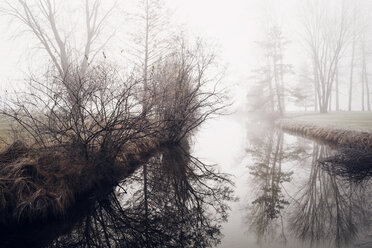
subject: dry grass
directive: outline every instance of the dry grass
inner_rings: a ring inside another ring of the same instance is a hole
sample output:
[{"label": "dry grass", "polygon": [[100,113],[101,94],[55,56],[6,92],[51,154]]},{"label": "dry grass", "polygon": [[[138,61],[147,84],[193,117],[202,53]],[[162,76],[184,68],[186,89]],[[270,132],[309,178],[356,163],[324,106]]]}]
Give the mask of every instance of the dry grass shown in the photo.
[{"label": "dry grass", "polygon": [[63,216],[69,208],[73,206],[77,199],[82,195],[90,193],[102,187],[111,187],[130,174],[140,165],[147,161],[154,152],[160,147],[160,143],[149,139],[143,139],[127,145],[125,154],[121,154],[115,162],[97,165],[92,165],[80,158],[74,158],[67,154],[64,154],[57,148],[45,150],[37,150],[29,149],[24,143],[17,141],[0,153],[0,224],[17,224],[34,221],[38,219],[45,219],[49,217]]},{"label": "dry grass", "polygon": [[[97,154],[98,160],[94,158],[88,161],[74,152],[74,149],[64,149],[52,146],[47,149],[30,148],[23,142],[17,141],[8,146],[3,143],[0,148],[0,224],[5,225],[14,224],[31,223],[38,220],[45,220],[51,217],[63,217],[79,198],[88,197],[115,185],[133,172],[164,146],[166,146],[169,139],[166,131],[160,131],[150,135],[139,133],[139,138],[127,142],[113,161],[108,161]],[[162,126],[157,129],[163,130]]]},{"label": "dry grass", "polygon": [[361,131],[365,131],[372,132],[372,112],[352,111],[354,112],[332,112],[325,114],[321,114],[313,112],[313,113],[295,112],[287,114],[287,117],[297,121],[303,122],[314,125],[324,127],[329,127],[333,128],[350,130]]},{"label": "dry grass", "polygon": [[[0,222],[5,223],[15,221],[21,222],[26,221],[30,221],[35,218],[46,217],[52,213],[57,214],[63,214],[66,210],[74,201],[74,193],[78,187],[79,178],[83,173],[83,165],[70,164],[68,160],[56,152],[46,151],[37,154],[29,150],[26,154],[19,154],[19,156],[12,156],[11,160],[1,166],[0,173],[1,178],[0,183],[0,205],[1,209]],[[15,153],[10,149],[8,149],[0,155],[0,159],[7,160],[9,153]]]},{"label": "dry grass", "polygon": [[371,132],[352,130],[342,129],[311,124],[307,122],[303,122],[295,120],[289,119],[280,119],[276,121],[276,125],[282,129],[286,131],[297,133],[310,138],[316,139],[327,144],[340,147],[360,149],[372,152],[372,134]]}]

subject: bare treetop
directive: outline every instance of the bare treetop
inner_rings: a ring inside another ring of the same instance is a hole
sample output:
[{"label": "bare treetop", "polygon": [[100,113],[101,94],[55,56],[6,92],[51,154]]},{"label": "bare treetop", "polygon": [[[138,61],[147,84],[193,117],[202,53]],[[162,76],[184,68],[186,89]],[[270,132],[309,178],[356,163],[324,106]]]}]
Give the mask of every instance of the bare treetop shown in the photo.
[{"label": "bare treetop", "polygon": [[[21,22],[25,27],[27,31],[31,32],[41,45],[41,46],[47,53],[56,69],[61,76],[65,76],[68,72],[70,66],[73,64],[79,65],[81,74],[84,75],[89,65],[93,61],[96,56],[108,42],[112,38],[113,34],[97,45],[98,38],[104,29],[104,25],[108,18],[115,8],[115,3],[110,9],[103,11],[101,0],[90,1],[86,0],[84,4],[85,12],[85,26],[86,34],[83,52],[78,50],[73,46],[72,37],[64,32],[60,24],[64,22],[59,17],[59,12],[55,1],[51,0],[28,1],[24,0],[18,0],[16,1],[6,1],[2,12]],[[72,31],[70,29],[68,33]]]}]

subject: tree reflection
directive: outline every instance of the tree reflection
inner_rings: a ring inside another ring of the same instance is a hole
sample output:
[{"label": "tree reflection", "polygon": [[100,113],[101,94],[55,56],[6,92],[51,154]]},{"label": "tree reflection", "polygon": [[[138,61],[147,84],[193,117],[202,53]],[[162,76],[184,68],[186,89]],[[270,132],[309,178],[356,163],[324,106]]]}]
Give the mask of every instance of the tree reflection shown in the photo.
[{"label": "tree reflection", "polygon": [[[252,178],[253,197],[251,202],[247,207],[246,221],[250,231],[256,236],[258,244],[263,247],[281,246],[306,247],[348,247],[357,243],[362,238],[370,234],[372,219],[371,207],[372,183],[370,179],[372,174],[371,166],[372,162],[372,154],[364,151],[348,149],[332,150],[328,146],[321,145],[299,137],[290,138],[274,128],[269,126],[262,125],[249,135],[250,146],[247,151],[255,165],[249,167]],[[295,173],[289,169],[297,165]]]},{"label": "tree reflection", "polygon": [[[284,231],[281,212],[289,203],[282,192],[283,182],[290,182],[293,172],[289,171],[283,171],[282,166],[283,160],[287,159],[290,153],[290,149],[284,154],[283,143],[283,133],[269,129],[270,131],[260,135],[260,138],[252,137],[251,147],[248,151],[252,156],[255,162],[253,166],[250,166],[250,173],[254,178],[254,182],[259,185],[255,193],[255,198],[251,205],[248,206],[248,213],[247,220],[251,230],[256,234],[258,244],[268,237],[275,239],[277,226],[281,226],[280,239],[286,243],[286,236]],[[297,154],[295,151],[293,154]]]},{"label": "tree reflection", "polygon": [[136,185],[134,192],[125,194],[123,189],[118,188],[96,202],[93,209],[85,215],[84,220],[77,223],[70,232],[56,239],[50,247],[182,247],[211,247],[217,245],[221,238],[220,224],[227,219],[228,201],[233,200],[232,194],[231,183],[226,175],[215,172],[212,167],[205,164],[190,155],[186,146],[173,146],[150,160],[147,169],[147,198],[145,202],[143,191],[143,174],[139,173],[120,186],[127,188],[131,185]]},{"label": "tree reflection", "polygon": [[[362,234],[364,230],[368,230],[371,216],[369,204],[371,200],[365,198],[368,191],[368,187],[364,187],[347,177],[341,177],[332,168],[339,172],[338,165],[348,161],[353,158],[347,157],[337,157],[331,152],[329,148],[314,143],[313,155],[312,159],[311,168],[308,180],[297,196],[293,206],[294,211],[290,219],[290,227],[295,236],[302,240],[307,242],[312,246],[322,243],[328,246],[342,247],[351,243],[357,238],[358,234]],[[323,170],[326,163],[328,170]],[[353,160],[355,165],[358,161]]]},{"label": "tree reflection", "polygon": [[334,155],[324,158],[319,161],[321,164],[323,169],[328,171],[329,173],[343,178],[347,180],[352,181],[356,183],[362,183],[368,181],[372,176],[372,153],[367,152],[362,150],[350,149],[341,149]]}]

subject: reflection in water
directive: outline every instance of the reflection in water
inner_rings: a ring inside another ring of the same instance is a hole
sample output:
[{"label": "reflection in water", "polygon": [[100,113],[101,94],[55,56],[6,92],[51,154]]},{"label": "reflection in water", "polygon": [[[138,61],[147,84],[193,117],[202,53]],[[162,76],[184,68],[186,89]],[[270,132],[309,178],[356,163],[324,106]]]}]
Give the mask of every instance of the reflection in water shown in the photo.
[{"label": "reflection in water", "polygon": [[318,160],[326,157],[329,150],[322,146],[314,145],[313,155],[310,173],[308,181],[302,189],[299,197],[296,202],[296,210],[293,215],[291,221],[291,226],[296,235],[303,240],[307,240],[311,243],[324,240],[333,237],[339,243],[344,243],[356,236],[356,228],[354,224],[350,222],[351,214],[348,202],[343,200],[349,198],[344,193],[345,188],[340,189],[337,181],[335,177],[330,175],[320,167]]},{"label": "reflection in water", "polygon": [[320,162],[322,165],[324,170],[326,170],[330,173],[338,176],[346,178],[348,180],[361,183],[369,180],[372,176],[372,154],[361,150],[351,149],[343,149],[338,151],[335,155],[324,158]]},{"label": "reflection in water", "polygon": [[[253,201],[247,207],[247,221],[250,231],[256,234],[258,246],[269,247],[289,246],[296,247],[347,247],[354,244],[361,238],[367,235],[372,223],[371,194],[371,154],[353,150],[331,151],[328,147],[319,145],[315,143],[311,146],[305,144],[304,139],[291,137],[297,141],[291,143],[282,132],[274,129],[266,128],[264,132],[256,132],[250,139],[250,149],[247,150],[249,155],[255,161],[254,165],[249,167],[253,183],[257,185]],[[294,164],[300,165],[296,170],[292,170]],[[304,170],[307,173],[299,173]]]},{"label": "reflection in water", "polygon": [[[331,168],[337,169],[337,164],[331,164],[335,157],[327,147],[314,144],[313,155],[310,174],[307,182],[300,192],[295,204],[295,210],[290,221],[291,227],[296,236],[303,240],[307,241],[311,244],[323,243],[332,244],[337,247],[346,246],[357,238],[358,233],[363,233],[364,230],[368,230],[369,223],[364,222],[369,219],[371,214],[369,204],[365,205],[370,199],[365,199],[367,188],[348,179],[348,177],[338,177]],[[328,170],[323,170],[322,165],[327,160]],[[342,157],[338,157],[336,161],[341,162]]]},{"label": "reflection in water", "polygon": [[[214,172],[213,167],[204,164],[190,155],[186,149],[179,146],[176,146],[165,150],[157,156],[151,159],[147,167],[147,195],[145,200],[143,174],[139,172],[120,186],[124,189],[118,188],[102,199],[95,202],[94,207],[80,222],[76,223],[70,232],[53,241],[50,247],[192,247],[211,247],[217,245],[221,238],[220,224],[227,219],[228,201],[233,200],[231,184],[226,175]],[[130,193],[123,190],[129,188],[134,185],[138,186]]]},{"label": "reflection in water", "polygon": [[[266,239],[274,239],[279,238],[284,244],[286,241],[286,237],[283,226],[283,221],[281,212],[284,207],[289,204],[282,192],[282,183],[291,181],[292,171],[283,171],[282,166],[283,159],[287,159],[288,153],[284,154],[283,145],[283,133],[269,129],[265,129],[268,131],[260,133],[259,137],[255,136],[251,137],[255,141],[247,151],[253,158],[255,162],[253,166],[250,166],[250,174],[254,176],[254,181],[258,186],[255,193],[255,199],[248,208],[248,213],[247,220],[251,230],[256,234],[259,245]],[[276,237],[278,226],[280,230],[279,237]]]}]

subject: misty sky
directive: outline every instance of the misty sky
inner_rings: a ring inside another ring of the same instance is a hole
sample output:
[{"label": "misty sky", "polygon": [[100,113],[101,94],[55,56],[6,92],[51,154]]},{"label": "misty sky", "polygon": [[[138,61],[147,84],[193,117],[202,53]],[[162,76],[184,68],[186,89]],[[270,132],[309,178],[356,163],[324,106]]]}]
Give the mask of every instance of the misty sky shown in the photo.
[{"label": "misty sky", "polygon": [[[170,9],[175,11],[174,16],[178,23],[183,25],[195,35],[202,36],[217,45],[217,51],[221,56],[221,60],[229,66],[230,72],[234,74],[234,78],[238,78],[246,75],[246,72],[255,61],[252,51],[256,48],[254,42],[260,35],[261,23],[263,19],[260,13],[264,10],[265,1],[259,0],[168,0],[167,3]],[[20,78],[23,70],[27,71],[28,67],[23,65],[19,68],[20,64],[26,59],[31,59],[27,53],[28,49],[35,49],[35,47],[30,47],[28,37],[20,34],[15,28],[15,25],[9,25],[9,19],[3,16],[1,20],[0,55],[2,57],[0,69],[1,82]],[[280,12],[279,6],[283,9],[291,5],[292,0],[286,1],[271,1],[271,7],[278,13],[279,19],[283,17]]]},{"label": "misty sky", "polygon": [[[275,23],[281,26],[284,36],[291,41],[285,54],[285,61],[297,67],[303,64],[306,53],[301,47],[300,36],[300,29],[298,23],[302,1],[290,0],[166,0],[168,7],[174,11],[174,21],[188,30],[191,35],[203,37],[215,45],[221,64],[226,65],[228,69],[225,80],[233,89],[237,102],[241,102],[245,99],[246,91],[251,83],[250,74],[255,68],[262,57],[262,53],[255,42],[262,40],[266,23]],[[39,52],[28,35],[22,35],[16,25],[10,25],[9,18],[2,16],[0,26],[1,31],[0,44],[0,55],[2,59],[0,63],[0,90],[8,89],[21,81],[30,70],[42,60],[48,60],[47,56],[38,58],[35,54]],[[110,21],[120,26],[124,25],[120,14]],[[294,74],[287,79],[291,81],[295,80]],[[126,36],[116,31],[116,35]],[[78,11],[71,7],[71,12]],[[77,1],[72,1],[76,5]]]}]

